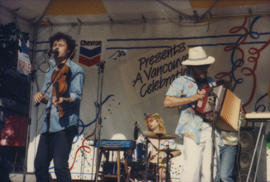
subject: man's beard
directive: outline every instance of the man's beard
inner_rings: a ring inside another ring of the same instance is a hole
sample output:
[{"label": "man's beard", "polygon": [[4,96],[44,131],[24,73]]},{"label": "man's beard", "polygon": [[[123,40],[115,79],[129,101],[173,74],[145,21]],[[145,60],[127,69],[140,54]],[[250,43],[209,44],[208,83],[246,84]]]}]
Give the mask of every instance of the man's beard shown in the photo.
[{"label": "man's beard", "polygon": [[204,85],[208,86],[208,82],[206,74],[204,78],[199,77],[201,76],[195,77],[194,76],[195,81],[197,84],[199,88],[199,89]]},{"label": "man's beard", "polygon": [[203,82],[206,80],[207,80],[207,73],[204,73],[204,77],[202,78],[200,75],[200,74],[193,73],[193,75],[192,73],[193,77],[196,81]]}]

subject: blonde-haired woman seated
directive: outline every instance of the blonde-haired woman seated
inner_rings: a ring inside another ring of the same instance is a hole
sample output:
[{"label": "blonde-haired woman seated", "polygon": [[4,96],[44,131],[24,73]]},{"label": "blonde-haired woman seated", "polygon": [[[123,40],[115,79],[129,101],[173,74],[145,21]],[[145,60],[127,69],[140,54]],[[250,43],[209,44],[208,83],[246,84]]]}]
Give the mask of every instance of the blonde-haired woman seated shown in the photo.
[{"label": "blonde-haired woman seated", "polygon": [[[144,132],[144,134],[139,136],[137,140],[137,146],[139,146],[139,144],[147,145],[147,155],[143,155],[148,157],[146,158],[148,159],[141,159],[141,154],[137,154],[137,159],[140,160],[148,160],[149,164],[148,162],[147,179],[150,181],[156,181],[157,177],[158,177],[160,182],[166,181],[166,162],[167,156],[166,151],[170,150],[169,157],[169,159],[173,157],[175,157],[181,154],[181,152],[177,150],[176,149],[176,144],[174,140],[172,139],[175,138],[166,134],[166,131],[162,117],[157,113],[153,113],[146,116],[145,121],[147,127],[147,131]],[[157,169],[159,169],[159,173],[157,173]],[[157,151],[159,150],[160,152]]]}]

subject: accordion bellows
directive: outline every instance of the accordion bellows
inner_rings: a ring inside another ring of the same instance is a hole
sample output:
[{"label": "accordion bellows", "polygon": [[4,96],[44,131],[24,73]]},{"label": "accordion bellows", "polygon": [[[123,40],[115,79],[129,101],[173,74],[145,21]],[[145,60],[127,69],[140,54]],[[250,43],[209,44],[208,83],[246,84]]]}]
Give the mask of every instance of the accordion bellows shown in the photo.
[{"label": "accordion bellows", "polygon": [[226,88],[225,98],[224,96],[223,102],[221,105],[220,114],[219,112],[218,118],[216,122],[216,127],[227,131],[238,131],[240,126],[239,125],[239,121],[241,102],[240,98],[237,97],[234,93],[227,89]]}]

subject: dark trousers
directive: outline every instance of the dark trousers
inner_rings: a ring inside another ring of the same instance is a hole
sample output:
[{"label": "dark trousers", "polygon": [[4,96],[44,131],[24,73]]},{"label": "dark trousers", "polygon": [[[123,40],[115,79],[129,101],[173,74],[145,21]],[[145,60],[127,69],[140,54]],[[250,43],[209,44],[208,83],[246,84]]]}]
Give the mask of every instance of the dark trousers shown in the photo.
[{"label": "dark trousers", "polygon": [[0,176],[1,182],[11,182],[10,177],[9,179],[9,175],[12,169],[12,167],[10,163],[7,159],[7,155],[5,153],[3,156],[1,149],[0,150]]},{"label": "dark trousers", "polygon": [[79,129],[75,126],[71,126],[65,130],[53,133],[45,133],[41,134],[39,143],[35,160],[34,164],[35,168],[35,173],[37,182],[50,182],[51,178],[49,172],[49,168],[50,162],[53,158],[54,165],[54,169],[56,174],[57,182],[71,182],[71,175],[69,170],[68,161],[73,140]]}]

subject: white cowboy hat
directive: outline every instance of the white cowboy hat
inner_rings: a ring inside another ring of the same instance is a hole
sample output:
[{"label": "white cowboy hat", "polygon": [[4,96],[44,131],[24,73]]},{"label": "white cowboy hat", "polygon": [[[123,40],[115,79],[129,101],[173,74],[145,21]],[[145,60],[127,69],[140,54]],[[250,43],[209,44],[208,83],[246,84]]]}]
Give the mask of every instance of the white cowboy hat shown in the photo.
[{"label": "white cowboy hat", "polygon": [[196,66],[212,64],[215,62],[215,58],[211,56],[207,56],[203,48],[199,46],[198,47],[194,47],[189,49],[188,55],[189,55],[188,59],[182,62],[182,65],[192,66]]}]

